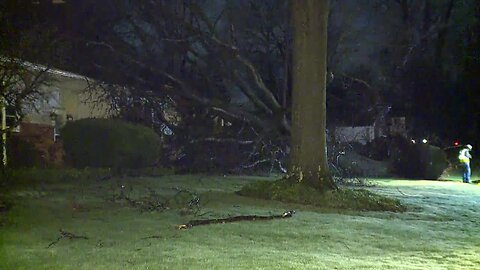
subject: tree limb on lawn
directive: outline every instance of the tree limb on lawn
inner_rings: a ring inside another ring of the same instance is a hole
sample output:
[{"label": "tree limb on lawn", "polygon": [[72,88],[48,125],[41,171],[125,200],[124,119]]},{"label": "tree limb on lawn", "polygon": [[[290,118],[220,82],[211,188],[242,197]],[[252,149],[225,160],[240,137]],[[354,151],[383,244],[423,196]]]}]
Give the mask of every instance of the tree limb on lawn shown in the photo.
[{"label": "tree limb on lawn", "polygon": [[75,234],[65,231],[61,229],[58,231],[60,232],[60,236],[54,241],[50,243],[47,247],[48,248],[49,248],[59,242],[61,239],[66,238],[71,239],[69,240],[76,239],[88,239],[88,237],[84,236],[75,235]]},{"label": "tree limb on lawn", "polygon": [[247,145],[252,144],[256,141],[250,140],[242,140],[235,138],[219,138],[209,137],[207,138],[202,138],[190,140],[190,143],[206,142],[225,143],[233,143],[243,145]]},{"label": "tree limb on lawn", "polygon": [[251,221],[266,220],[279,219],[288,218],[292,217],[295,213],[294,209],[289,211],[287,211],[280,215],[260,216],[255,215],[241,216],[237,216],[226,218],[215,219],[197,220],[192,220],[185,224],[176,225],[177,229],[188,229],[196,226],[214,224],[222,224],[241,221]]}]

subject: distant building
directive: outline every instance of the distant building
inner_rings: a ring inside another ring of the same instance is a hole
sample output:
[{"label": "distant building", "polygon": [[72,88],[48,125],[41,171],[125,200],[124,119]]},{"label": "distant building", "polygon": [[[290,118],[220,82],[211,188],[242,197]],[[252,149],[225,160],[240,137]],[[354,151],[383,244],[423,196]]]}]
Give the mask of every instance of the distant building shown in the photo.
[{"label": "distant building", "polygon": [[407,137],[406,122],[405,117],[388,117],[390,118],[385,118],[380,121],[375,121],[372,125],[364,126],[339,126],[334,129],[334,133],[335,141],[343,143],[352,142],[357,142],[365,145],[375,139],[390,136],[400,136]]},{"label": "distant building", "polygon": [[353,142],[357,142],[362,144],[366,144],[372,141],[375,137],[374,126],[356,126],[352,127],[335,127],[335,141],[342,143]]}]

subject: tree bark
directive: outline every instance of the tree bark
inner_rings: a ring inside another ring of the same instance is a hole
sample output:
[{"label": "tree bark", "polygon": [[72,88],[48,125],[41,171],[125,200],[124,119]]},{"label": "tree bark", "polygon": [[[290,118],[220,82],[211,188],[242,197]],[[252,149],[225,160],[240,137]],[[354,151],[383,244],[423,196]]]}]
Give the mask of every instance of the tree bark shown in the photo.
[{"label": "tree bark", "polygon": [[336,189],[328,168],[326,150],[326,71],[328,9],[328,0],[294,0],[292,4],[292,19],[294,31],[293,40],[293,74],[292,115],[292,134],[291,143],[292,147],[290,168],[291,178],[321,190]]}]

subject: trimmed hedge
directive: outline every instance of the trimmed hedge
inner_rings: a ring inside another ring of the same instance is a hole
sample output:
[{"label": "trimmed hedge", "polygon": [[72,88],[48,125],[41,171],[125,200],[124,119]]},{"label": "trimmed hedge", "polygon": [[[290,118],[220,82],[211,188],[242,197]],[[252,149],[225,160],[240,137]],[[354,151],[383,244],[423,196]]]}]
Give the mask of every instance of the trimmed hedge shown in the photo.
[{"label": "trimmed hedge", "polygon": [[61,131],[61,135],[63,139],[66,160],[73,166],[78,168],[91,167],[132,168],[140,168],[155,165],[159,160],[161,148],[161,141],[159,136],[151,129],[144,126],[128,123],[120,120],[104,119],[83,119],[78,121],[68,122]]}]

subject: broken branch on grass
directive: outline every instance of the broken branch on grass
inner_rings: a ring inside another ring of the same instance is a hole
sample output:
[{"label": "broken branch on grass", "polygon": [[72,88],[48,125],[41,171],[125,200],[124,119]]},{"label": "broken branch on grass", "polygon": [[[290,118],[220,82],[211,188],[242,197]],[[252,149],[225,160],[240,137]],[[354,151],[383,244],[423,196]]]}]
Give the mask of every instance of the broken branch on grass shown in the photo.
[{"label": "broken branch on grass", "polygon": [[56,240],[50,243],[47,247],[48,248],[49,248],[54,245],[58,243],[61,239],[67,238],[71,240],[76,239],[89,239],[88,237],[74,234],[63,230],[61,229],[59,229],[60,235]]},{"label": "broken branch on grass", "polygon": [[214,212],[212,211],[208,211],[200,214],[195,215],[198,217],[200,217]]},{"label": "broken branch on grass", "polygon": [[139,208],[142,212],[145,211],[162,211],[168,209],[167,204],[164,202],[155,197],[151,196],[147,197],[141,198],[137,200],[126,197],[124,198],[131,206],[135,208]]},{"label": "broken branch on grass", "polygon": [[405,196],[414,197],[424,197],[421,195],[412,195],[403,193],[398,187],[396,188],[399,193]]},{"label": "broken branch on grass", "polygon": [[292,217],[295,213],[294,209],[289,211],[287,211],[280,215],[260,216],[255,215],[241,216],[237,216],[226,218],[213,219],[199,220],[192,220],[185,224],[176,225],[177,229],[188,229],[196,226],[214,224],[222,224],[241,221],[251,221],[268,220],[288,218]]},{"label": "broken branch on grass", "polygon": [[141,238],[141,240],[154,239],[159,239],[163,237],[159,235],[152,235],[150,236],[149,236]]}]

